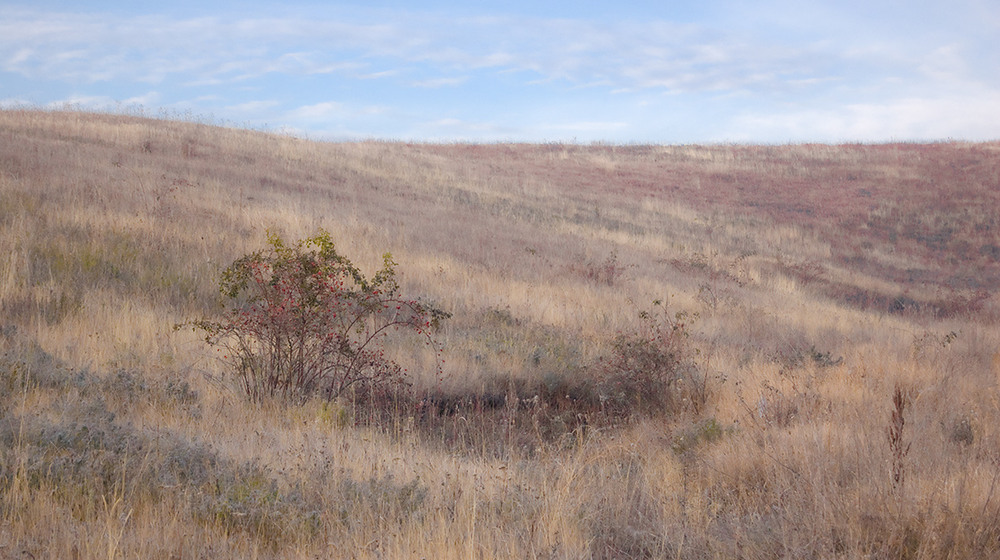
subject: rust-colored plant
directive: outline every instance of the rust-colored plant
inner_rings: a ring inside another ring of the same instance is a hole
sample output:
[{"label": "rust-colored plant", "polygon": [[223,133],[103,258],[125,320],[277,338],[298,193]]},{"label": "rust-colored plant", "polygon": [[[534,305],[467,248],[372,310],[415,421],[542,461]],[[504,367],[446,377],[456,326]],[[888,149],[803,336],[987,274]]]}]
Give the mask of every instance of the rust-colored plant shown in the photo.
[{"label": "rust-colored plant", "polygon": [[290,245],[274,234],[268,234],[269,250],[257,251],[237,260],[223,272],[220,287],[226,306],[221,320],[202,319],[192,324],[206,332],[206,342],[219,348],[247,395],[254,401],[267,397],[301,400],[316,395],[331,401],[351,390],[362,396],[408,385],[403,369],[385,354],[384,341],[390,330],[405,329],[427,338],[427,343],[434,345],[430,332],[447,313],[415,300],[400,297],[391,254],[383,255],[383,267],[369,279],[349,260],[337,252],[328,233],[324,232]]},{"label": "rust-colored plant", "polygon": [[893,408],[890,423],[887,432],[890,449],[892,456],[892,469],[891,473],[893,488],[897,489],[902,486],[905,478],[905,469],[904,460],[910,449],[910,444],[904,442],[904,433],[905,421],[904,412],[909,400],[898,385],[893,392]]}]

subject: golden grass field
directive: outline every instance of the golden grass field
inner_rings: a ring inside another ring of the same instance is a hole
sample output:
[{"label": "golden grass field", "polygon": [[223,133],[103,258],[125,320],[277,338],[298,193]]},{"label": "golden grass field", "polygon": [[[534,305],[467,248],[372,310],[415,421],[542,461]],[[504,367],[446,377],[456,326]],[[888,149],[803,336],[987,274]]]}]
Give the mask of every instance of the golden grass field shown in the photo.
[{"label": "golden grass field", "polygon": [[[918,559],[1000,557],[1000,143],[747,146],[680,146],[322,143],[253,131],[115,115],[4,109],[0,121],[0,558],[436,558]],[[433,419],[404,407],[375,418],[347,402],[249,403],[200,334],[173,325],[218,312],[218,274],[235,259],[265,245],[267,231],[300,240],[324,229],[362,270],[374,271],[387,251],[397,260],[403,292],[429,300],[453,315],[435,335],[443,359],[417,341],[391,339],[396,359],[411,372],[414,393],[443,404]],[[609,417],[583,397],[620,335],[636,332],[654,301],[687,316],[686,357],[705,393],[673,408]]]}]

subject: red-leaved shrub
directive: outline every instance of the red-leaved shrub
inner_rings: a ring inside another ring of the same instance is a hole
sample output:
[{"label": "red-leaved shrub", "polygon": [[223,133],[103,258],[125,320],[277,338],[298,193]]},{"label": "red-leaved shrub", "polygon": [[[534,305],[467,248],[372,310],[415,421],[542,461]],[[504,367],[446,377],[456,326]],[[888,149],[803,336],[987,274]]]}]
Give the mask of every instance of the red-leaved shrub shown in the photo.
[{"label": "red-leaved shrub", "polygon": [[267,396],[301,401],[314,395],[331,401],[350,391],[363,397],[407,386],[404,370],[385,355],[384,339],[391,330],[405,329],[427,338],[427,344],[434,345],[430,333],[447,314],[420,301],[399,297],[394,264],[389,254],[383,255],[383,268],[367,279],[349,260],[337,252],[328,233],[322,232],[313,237],[288,245],[276,234],[268,234],[269,248],[239,258],[223,272],[219,286],[224,299],[224,311],[220,320],[203,319],[190,323],[205,331],[207,343],[217,346],[248,397],[256,402]]}]

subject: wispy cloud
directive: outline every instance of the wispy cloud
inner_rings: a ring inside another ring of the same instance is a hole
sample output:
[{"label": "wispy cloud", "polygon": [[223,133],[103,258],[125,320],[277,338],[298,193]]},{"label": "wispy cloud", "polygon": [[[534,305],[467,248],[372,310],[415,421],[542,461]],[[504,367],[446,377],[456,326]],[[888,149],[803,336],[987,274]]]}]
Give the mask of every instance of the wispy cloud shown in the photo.
[{"label": "wispy cloud", "polygon": [[385,107],[372,105],[360,106],[334,101],[328,101],[299,107],[286,113],[286,117],[295,122],[323,122],[333,120],[349,119],[366,116],[381,115],[389,110]]},{"label": "wispy cloud", "polygon": [[149,92],[145,94],[126,98],[122,103],[126,105],[151,106],[159,103],[162,97],[159,93],[154,91],[155,92]]},{"label": "wispy cloud", "polygon": [[105,95],[90,95],[76,94],[48,102],[45,107],[56,109],[78,109],[98,111],[106,111],[122,109],[146,109],[160,102],[161,96],[156,92],[150,92],[145,94],[124,99],[118,99]]},{"label": "wispy cloud", "polygon": [[279,102],[272,100],[258,100],[232,105],[225,107],[226,110],[237,113],[247,113],[254,114],[271,109],[280,105]]},{"label": "wispy cloud", "polygon": [[[123,103],[219,111],[224,118],[265,120],[292,130],[356,131],[391,136],[520,137],[533,140],[546,135],[627,140],[638,137],[667,139],[719,137],[723,139],[868,138],[880,136],[991,135],[1000,96],[1000,55],[991,44],[1000,33],[1000,8],[979,0],[957,0],[946,8],[897,6],[852,0],[845,7],[832,0],[763,0],[751,9],[736,1],[719,0],[711,11],[717,19],[674,21],[627,10],[615,18],[560,18],[487,14],[459,17],[430,12],[334,7],[302,16],[255,13],[186,17],[0,7],[0,73],[0,95],[14,100],[25,96],[8,83],[43,84],[52,91],[41,103],[105,109]],[[544,107],[567,108],[542,124]]]},{"label": "wispy cloud", "polygon": [[468,76],[463,76],[461,77],[447,77],[413,81],[409,84],[414,87],[423,88],[429,88],[434,89],[443,87],[456,86],[463,84],[468,80]]},{"label": "wispy cloud", "polygon": [[608,132],[622,129],[628,126],[628,123],[623,121],[612,122],[590,121],[584,121],[580,122],[571,122],[556,124],[548,124],[539,126],[539,130],[547,130],[561,132],[571,132],[575,133],[586,132]]},{"label": "wispy cloud", "polygon": [[415,129],[410,132],[410,136],[419,136],[431,141],[481,141],[493,139],[507,140],[526,137],[527,131],[518,127],[487,120],[481,120],[463,119],[450,117],[431,121],[426,121],[415,123]]},{"label": "wispy cloud", "polygon": [[351,111],[342,103],[328,101],[299,107],[285,114],[293,122],[304,122],[327,121],[331,119],[343,118],[350,115]]},{"label": "wispy cloud", "polygon": [[47,104],[47,108],[60,109],[79,108],[93,110],[105,110],[114,107],[116,103],[112,98],[105,96],[96,96],[74,95],[69,97],[51,102]]},{"label": "wispy cloud", "polygon": [[[451,20],[431,17],[409,18],[377,23],[286,18],[225,20],[214,18],[171,20],[161,17],[115,17],[63,14],[23,10],[11,12],[0,27],[0,55],[7,71],[49,79],[90,82],[130,78],[156,83],[174,75],[194,76],[192,83],[221,83],[247,80],[267,73],[308,74],[363,70],[378,58],[395,60],[397,65],[422,64],[427,77],[410,82],[418,87],[459,84],[453,73],[489,69],[532,73],[535,79],[609,83],[621,88],[652,88],[691,91],[765,86],[789,76],[800,80],[824,76],[814,61],[830,55],[810,49],[790,51],[763,38],[733,39],[719,37],[716,31],[703,27],[662,23],[604,23],[507,17]],[[369,71],[365,76],[392,76],[397,68]]]},{"label": "wispy cloud", "polygon": [[1000,92],[980,92],[955,96],[905,97],[874,103],[855,103],[789,111],[745,114],[735,119],[725,135],[729,140],[750,141],[764,137],[777,140],[796,141],[823,139],[834,141],[860,139],[887,139],[908,140],[934,138],[943,139],[955,137],[955,130],[962,130],[961,138],[971,140],[1000,140],[1000,131],[995,124],[1000,122]]},{"label": "wispy cloud", "polygon": [[32,105],[28,100],[20,98],[7,98],[3,99],[0,99],[0,108],[9,109],[15,109],[20,108],[29,107]]}]

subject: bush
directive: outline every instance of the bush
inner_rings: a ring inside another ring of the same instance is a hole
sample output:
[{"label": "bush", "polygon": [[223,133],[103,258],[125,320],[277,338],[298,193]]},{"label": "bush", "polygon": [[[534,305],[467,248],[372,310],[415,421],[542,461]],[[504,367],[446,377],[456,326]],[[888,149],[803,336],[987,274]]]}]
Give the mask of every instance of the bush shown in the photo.
[{"label": "bush", "polygon": [[636,412],[656,414],[671,414],[690,408],[697,412],[706,400],[706,386],[693,362],[688,341],[687,321],[690,317],[686,312],[669,313],[660,301],[655,301],[656,311],[639,313],[643,324],[637,332],[618,335],[612,344],[612,353],[602,361],[599,373],[602,400],[605,411],[615,416],[629,416]]},{"label": "bush", "polygon": [[196,320],[192,324],[206,332],[206,342],[219,348],[249,399],[256,401],[269,397],[303,400],[314,395],[333,401],[350,390],[361,396],[381,394],[395,387],[408,386],[403,369],[385,355],[384,339],[391,330],[405,329],[427,338],[427,344],[434,345],[430,332],[447,314],[426,304],[399,296],[394,263],[388,253],[383,256],[383,267],[369,279],[345,257],[337,253],[328,233],[322,231],[317,235],[290,245],[274,234],[268,234],[269,248],[239,258],[222,273],[220,286],[225,308],[222,320]]}]

